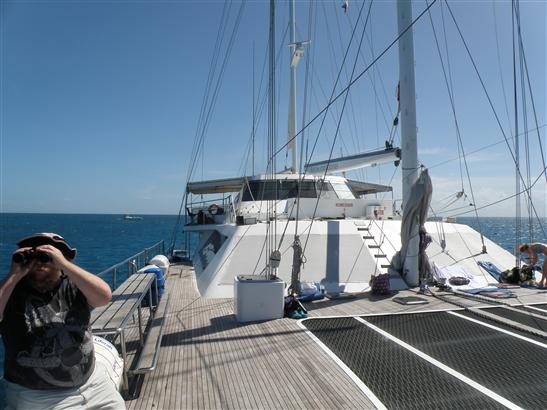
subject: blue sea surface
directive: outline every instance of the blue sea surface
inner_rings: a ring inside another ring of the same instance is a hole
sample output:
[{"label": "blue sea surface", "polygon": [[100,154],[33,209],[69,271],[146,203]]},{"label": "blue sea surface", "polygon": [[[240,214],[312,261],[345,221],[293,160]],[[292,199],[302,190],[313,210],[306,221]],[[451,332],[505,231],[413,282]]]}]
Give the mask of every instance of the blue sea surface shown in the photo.
[{"label": "blue sea surface", "polygon": [[[70,245],[79,249],[75,262],[90,272],[98,273],[164,239],[166,248],[170,246],[178,216],[152,215],[143,215],[143,220],[127,220],[121,215],[63,214],[11,214],[2,213],[0,217],[0,279],[4,278],[9,272],[11,261],[11,255],[17,248],[16,243],[24,237],[36,232],[54,232],[64,237]],[[528,241],[528,227],[523,225],[520,239],[515,239],[515,218],[495,218],[483,217],[479,219],[462,217],[456,222],[469,225],[478,231],[479,225],[484,235],[513,254],[517,243]],[[538,224],[534,224],[534,236],[535,241],[546,242],[545,237]],[[0,369],[3,369],[3,346],[0,344]],[[181,248],[182,234],[178,232],[177,248]],[[3,395],[0,391],[0,407],[2,404]],[[546,220],[542,219],[542,225],[546,227]]]},{"label": "blue sea surface", "polygon": [[[126,220],[123,215],[63,214],[30,214],[0,213],[0,281],[9,273],[11,262],[11,255],[17,248],[16,244],[20,239],[37,232],[54,232],[64,237],[71,246],[77,248],[78,252],[75,261],[78,265],[93,273],[99,273],[131,256],[136,254],[164,239],[166,250],[170,245],[178,216],[164,215],[143,215],[141,220]],[[3,344],[0,344],[0,374],[3,374],[3,365],[4,355]],[[3,390],[0,390],[0,408],[3,408]],[[178,236],[178,246],[183,238],[179,231]]]}]

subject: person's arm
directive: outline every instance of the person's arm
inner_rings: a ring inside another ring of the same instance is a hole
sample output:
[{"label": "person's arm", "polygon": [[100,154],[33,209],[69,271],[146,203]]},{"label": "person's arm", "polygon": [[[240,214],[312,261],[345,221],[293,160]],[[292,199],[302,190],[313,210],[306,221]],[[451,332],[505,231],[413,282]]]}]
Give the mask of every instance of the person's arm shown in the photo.
[{"label": "person's arm", "polygon": [[[2,321],[5,309],[11,295],[16,286],[24,276],[26,276],[33,264],[24,265],[12,262],[9,275],[3,280],[0,286],[0,321]],[[32,248],[21,248],[14,253],[19,253],[26,250],[30,250]]]},{"label": "person's arm", "polygon": [[78,266],[64,257],[60,250],[50,245],[42,245],[36,249],[48,254],[56,265],[61,269],[68,278],[85,296],[89,305],[95,308],[106,305],[111,300],[112,296],[111,290],[108,284],[102,279]]},{"label": "person's arm", "polygon": [[530,265],[535,266],[535,265],[537,262],[538,258],[538,254],[536,253],[536,249],[539,244],[535,243],[531,243],[533,244],[530,244],[528,250],[530,257]]}]

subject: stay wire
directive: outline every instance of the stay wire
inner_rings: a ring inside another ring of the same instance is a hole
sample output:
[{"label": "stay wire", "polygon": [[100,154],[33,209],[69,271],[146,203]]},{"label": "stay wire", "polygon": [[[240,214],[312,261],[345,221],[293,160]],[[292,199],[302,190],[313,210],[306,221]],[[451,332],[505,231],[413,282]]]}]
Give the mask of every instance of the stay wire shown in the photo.
[{"label": "stay wire", "polygon": [[[524,69],[523,52],[520,41],[518,41],[520,30],[520,9],[519,2],[515,2],[513,7],[515,10],[515,18],[517,29],[517,34],[519,64],[520,84],[520,90],[522,101],[522,113],[524,136],[524,147],[526,179],[525,187],[530,187],[531,183],[531,174],[530,153],[529,138],[527,130],[528,128],[528,119],[527,100]],[[533,242],[532,229],[531,200],[532,196],[530,194],[527,204],[528,230],[528,239],[530,243]]]},{"label": "stay wire", "polygon": [[[477,208],[479,210],[487,208],[514,198],[519,195],[527,191],[522,189],[522,191],[501,199],[497,201],[493,202]],[[536,184],[543,176],[546,171],[546,168],[543,168],[540,174],[531,185],[532,189]],[[542,222],[541,223],[541,218],[538,217],[537,220],[539,226],[545,238],[546,232]],[[459,216],[467,214],[474,211],[472,210],[453,215],[455,216]]]},{"label": "stay wire", "polygon": [[[503,136],[514,163],[516,164],[518,163],[514,153],[510,146],[509,141],[505,132],[501,124],[500,119],[495,109],[491,98],[487,90],[484,82],[471,53],[459,26],[457,22],[449,4],[447,0],[445,0],[449,11],[456,28],[472,64],[489,104],[498,125]],[[539,214],[532,203],[532,208],[534,212],[535,217],[539,220]],[[524,182],[522,175],[517,166],[518,175],[520,179]],[[526,189],[525,192],[530,199],[532,194]]]},{"label": "stay wire", "polygon": [[[458,154],[461,155],[462,154],[460,144],[463,148],[463,143],[461,139],[461,135],[458,121],[455,112],[455,108],[453,92],[454,88],[451,66],[450,61],[450,57],[448,43],[448,37],[446,31],[446,23],[445,23],[443,3],[440,3],[442,25],[446,59],[448,68],[449,86],[447,82],[448,91],[455,123],[457,135],[457,144]],[[464,188],[462,162],[462,161],[460,160],[458,165],[460,174],[461,189],[463,192]],[[434,32],[435,38],[437,45],[439,56],[441,55],[440,48],[437,41],[437,37],[435,31],[432,18],[431,17],[431,13],[429,13],[432,27]],[[441,62],[443,69],[443,73],[445,77],[445,83],[446,81],[446,74],[444,71],[444,65],[441,57]]]},{"label": "stay wire", "polygon": [[[412,28],[416,22],[420,20],[423,15],[437,2],[437,0],[433,0],[431,4],[424,9],[402,32],[398,34],[390,44],[366,67],[343,89],[335,96],[329,100],[329,103],[322,109],[306,124],[302,128],[293,138],[297,137],[308,127],[313,123],[339,99],[349,89],[358,81],[391,49],[406,32]],[[275,154],[279,154],[293,140],[291,139],[285,143],[282,147],[277,150]]]},{"label": "stay wire", "polygon": [[[201,107],[197,126],[190,158],[195,158],[198,156],[199,136],[199,131],[201,128],[205,107],[209,98],[210,88],[217,64],[216,65],[220,52],[220,45],[224,36],[220,33],[224,33],[227,26],[229,11],[231,5],[231,1],[227,10],[228,3],[225,3],[223,9],[218,30],[210,66],[204,94]],[[182,218],[182,213],[183,207],[186,201],[187,192],[185,191],[182,196],[176,221],[173,230],[171,244],[171,249],[173,250],[175,246],[178,233]],[[193,164],[188,168],[187,184],[190,179],[192,172]]]},{"label": "stay wire", "polygon": [[[353,28],[350,40],[346,49],[342,63],[338,72],[337,78],[334,85],[332,89],[330,100],[331,101],[334,94],[344,66],[350,49],[351,44],[353,41],[354,35],[357,27],[357,23]],[[326,116],[328,112],[325,108],[321,113],[315,116],[314,119],[318,117],[322,113],[326,113],[324,115],[314,143],[310,157],[311,158],[316,147],[322,129],[325,121]],[[305,127],[300,131],[296,135],[292,137],[290,141],[286,143],[283,147],[274,154],[274,157],[295,138],[303,131]],[[303,181],[306,174],[307,164],[303,172],[300,177],[298,183],[302,184]],[[364,8],[365,2],[363,2],[359,13],[358,22],[360,19],[360,17]],[[280,240],[280,244],[283,240],[284,236]],[[330,107],[330,103],[326,108]],[[311,124],[314,120],[307,124]],[[350,89],[346,87],[347,91]],[[317,203],[315,208],[317,210]],[[372,6],[372,0],[371,3]],[[370,12],[370,6],[369,9]],[[333,144],[334,147],[334,141]],[[315,209],[314,212],[315,215]],[[304,252],[301,253],[304,254]]]},{"label": "stay wire", "polygon": [[[331,147],[328,160],[323,175],[319,193],[315,205],[310,225],[311,224],[312,226],[315,219],[320,197],[325,183],[325,180],[332,157],[336,143],[336,141],[339,135],[341,123],[349,95],[349,88],[348,88],[345,95],[342,106],[341,112],[339,117],[335,134]],[[369,19],[372,7],[373,1],[371,1],[369,7],[366,18],[364,24],[363,29],[360,40],[358,45],[357,52],[352,69],[350,80],[354,76],[357,66],[358,59],[361,49],[364,37]],[[302,249],[302,254],[304,254],[308,243],[311,229],[307,236],[305,243]],[[363,5],[365,4],[363,1]]]},{"label": "stay wire", "polygon": [[[473,204],[476,204],[474,193],[466,157],[456,112],[453,90],[449,84],[445,66],[440,49],[437,35],[430,10],[428,13],[436,45],[437,50],[443,73],[445,84],[449,98],[456,131],[458,147],[459,151],[461,152],[464,164]],[[485,246],[484,238],[478,212],[476,212],[475,214],[482,245],[483,249]],[[462,193],[464,191],[463,178],[461,167],[461,160],[460,162],[460,167],[461,189]]]}]

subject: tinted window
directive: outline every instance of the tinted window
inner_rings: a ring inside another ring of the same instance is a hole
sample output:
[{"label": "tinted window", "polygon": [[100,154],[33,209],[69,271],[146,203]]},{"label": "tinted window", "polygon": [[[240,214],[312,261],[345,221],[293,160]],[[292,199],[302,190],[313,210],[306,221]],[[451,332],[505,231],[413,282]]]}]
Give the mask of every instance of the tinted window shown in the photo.
[{"label": "tinted window", "polygon": [[205,269],[213,259],[220,248],[226,239],[226,237],[222,235],[217,231],[214,231],[198,252],[203,269]]},{"label": "tinted window", "polygon": [[319,194],[320,192],[320,198],[325,199],[336,199],[338,198],[330,182],[320,181],[318,181],[317,186],[317,190]]},{"label": "tinted window", "polygon": [[[277,199],[281,200],[291,198],[296,198],[298,194],[298,180],[278,180],[276,185],[276,181],[251,181],[243,192],[242,201],[255,201],[273,200]],[[315,198],[316,196],[315,185],[313,181],[303,181],[301,185],[300,198]]]}]

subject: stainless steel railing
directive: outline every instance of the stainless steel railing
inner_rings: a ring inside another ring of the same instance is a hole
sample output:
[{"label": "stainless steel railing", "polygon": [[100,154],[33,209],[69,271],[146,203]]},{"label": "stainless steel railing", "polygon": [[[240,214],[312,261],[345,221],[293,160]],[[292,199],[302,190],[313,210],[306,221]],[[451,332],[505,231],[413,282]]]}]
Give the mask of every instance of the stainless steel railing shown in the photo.
[{"label": "stainless steel railing", "polygon": [[[112,289],[116,289],[118,280],[121,278],[122,282],[128,277],[136,272],[147,264],[150,258],[158,254],[165,254],[165,248],[164,241],[162,240],[155,244],[132,256],[108,268],[97,275],[108,282]],[[111,274],[111,278],[107,277]]]}]

